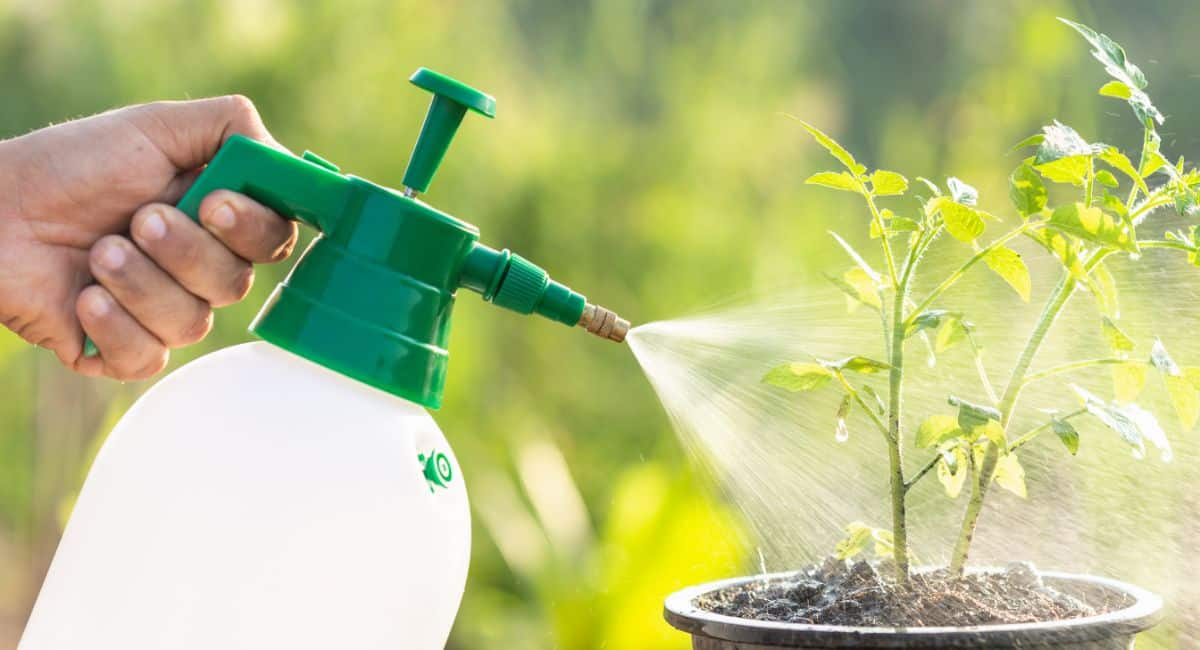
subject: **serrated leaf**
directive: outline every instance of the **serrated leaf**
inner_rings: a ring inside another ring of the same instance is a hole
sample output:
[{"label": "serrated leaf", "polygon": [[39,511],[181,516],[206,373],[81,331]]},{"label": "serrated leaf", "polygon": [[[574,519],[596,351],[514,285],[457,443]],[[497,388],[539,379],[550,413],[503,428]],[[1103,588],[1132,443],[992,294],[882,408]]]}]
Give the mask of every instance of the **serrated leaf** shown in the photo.
[{"label": "serrated leaf", "polygon": [[1099,263],[1087,278],[1086,286],[1096,299],[1099,310],[1106,318],[1118,318],[1120,314],[1118,295],[1115,280],[1104,263]]},{"label": "serrated leaf", "polygon": [[1099,151],[1095,145],[1089,143],[1072,128],[1056,120],[1052,124],[1043,127],[1044,138],[1039,146],[1034,159],[1034,165],[1039,166],[1066,158],[1091,156]]},{"label": "serrated leaf", "polygon": [[849,371],[867,374],[871,374],[892,368],[889,364],[862,356],[852,356],[833,362],[829,364],[833,369]]},{"label": "serrated leaf", "polygon": [[805,180],[805,184],[822,186],[834,189],[856,193],[861,193],[861,188],[858,181],[848,172],[820,172],[809,177]]},{"label": "serrated leaf", "polygon": [[1160,339],[1156,339],[1151,350],[1151,355],[1150,359],[1153,366],[1161,373],[1165,376],[1178,377],[1182,376],[1183,372],[1181,369],[1170,356]]},{"label": "serrated leaf", "polygon": [[1173,407],[1179,419],[1182,429],[1185,433],[1191,431],[1200,417],[1200,394],[1192,383],[1185,376],[1165,376],[1164,380]]},{"label": "serrated leaf", "polygon": [[978,192],[976,188],[966,183],[955,177],[948,177],[947,184],[952,200],[957,203],[968,206],[976,206],[978,199]]},{"label": "serrated leaf", "polygon": [[1152,124],[1151,120],[1161,124],[1165,119],[1153,105],[1144,90],[1148,84],[1145,76],[1138,66],[1129,61],[1122,46],[1105,34],[1099,33],[1084,25],[1060,17],[1059,20],[1075,29],[1079,33],[1093,46],[1092,55],[1103,64],[1107,73],[1117,81],[1105,84],[1100,90],[1100,94],[1126,99],[1143,125]]},{"label": "serrated leaf", "polygon": [[1128,100],[1131,96],[1132,89],[1124,83],[1119,81],[1113,80],[1104,84],[1098,91],[1100,95],[1119,98]]},{"label": "serrated leaf", "polygon": [[953,449],[941,452],[942,456],[938,461],[936,469],[939,481],[950,499],[956,499],[961,492],[970,471],[966,451],[957,446]]},{"label": "serrated leaf", "polygon": [[907,179],[902,175],[895,172],[884,170],[876,170],[871,174],[870,178],[873,190],[876,195],[881,196],[902,195],[907,191],[908,185]]},{"label": "serrated leaf", "polygon": [[1125,353],[1132,352],[1135,348],[1135,342],[1124,332],[1109,318],[1106,316],[1102,318],[1102,330],[1107,341],[1114,352],[1121,353]]},{"label": "serrated leaf", "polygon": [[1039,146],[1045,141],[1045,135],[1042,133],[1038,133],[1030,136],[1015,144],[1009,151],[1010,154],[1025,148],[1033,146]]},{"label": "serrated leaf", "polygon": [[1106,213],[1098,207],[1087,207],[1084,203],[1076,202],[1061,206],[1056,209],[1048,222],[1048,226],[1105,247],[1131,252],[1137,252],[1137,247],[1126,223]]},{"label": "serrated leaf", "polygon": [[1066,420],[1056,418],[1051,421],[1051,428],[1072,455],[1077,455],[1080,442],[1080,437],[1078,431]]},{"label": "serrated leaf", "polygon": [[1141,393],[1146,383],[1146,368],[1143,364],[1135,362],[1112,365],[1111,371],[1114,387],[1114,401],[1121,403],[1130,403],[1135,402]]},{"label": "serrated leaf", "polygon": [[964,431],[959,427],[957,417],[945,415],[933,415],[925,419],[919,426],[915,438],[915,445],[919,448],[930,448],[962,435]]},{"label": "serrated leaf", "polygon": [[817,363],[795,362],[775,367],[766,373],[762,379],[763,383],[795,392],[815,390],[827,384],[833,378],[833,371]]},{"label": "serrated leaf", "polygon": [[859,164],[849,152],[832,138],[816,127],[794,116],[788,116],[800,124],[819,144],[825,148],[837,159],[855,176],[862,174],[866,171],[865,167]]},{"label": "serrated leaf", "polygon": [[981,214],[973,208],[953,201],[945,197],[934,200],[938,202],[936,208],[941,214],[947,230],[952,236],[961,241],[968,242],[974,241],[984,231],[984,222]]},{"label": "serrated leaf", "polygon": [[1044,163],[1035,165],[1035,169],[1046,179],[1058,183],[1065,183],[1080,187],[1084,186],[1087,181],[1089,167],[1088,163],[1090,156],[1086,155],[1079,155],[1060,158]]},{"label": "serrated leaf", "polygon": [[1131,161],[1124,154],[1114,147],[1108,147],[1099,153],[1098,157],[1103,162],[1124,174],[1136,183],[1139,189],[1145,194],[1151,193],[1146,185],[1143,176],[1136,169]]},{"label": "serrated leaf", "polygon": [[1039,212],[1045,207],[1047,200],[1047,190],[1040,176],[1030,164],[1024,162],[1012,172],[1009,178],[1009,191],[1010,199],[1019,212],[1026,217],[1032,214]]},{"label": "serrated leaf", "polygon": [[1006,454],[999,457],[996,466],[994,480],[1000,487],[1022,498],[1027,498],[1027,490],[1025,480],[1025,473],[1023,468],[1015,454]]},{"label": "serrated leaf", "polygon": [[1149,441],[1159,449],[1163,462],[1170,462],[1174,456],[1165,434],[1154,415],[1134,404],[1107,403],[1074,383],[1070,386],[1080,398],[1086,410],[1108,427],[1119,434],[1122,439],[1130,446],[1134,456],[1140,459],[1145,456],[1145,441]]},{"label": "serrated leaf", "polygon": [[984,259],[988,267],[1002,278],[1016,291],[1023,301],[1029,302],[1031,293],[1031,280],[1029,270],[1019,254],[1012,250],[1002,246],[991,251]]}]

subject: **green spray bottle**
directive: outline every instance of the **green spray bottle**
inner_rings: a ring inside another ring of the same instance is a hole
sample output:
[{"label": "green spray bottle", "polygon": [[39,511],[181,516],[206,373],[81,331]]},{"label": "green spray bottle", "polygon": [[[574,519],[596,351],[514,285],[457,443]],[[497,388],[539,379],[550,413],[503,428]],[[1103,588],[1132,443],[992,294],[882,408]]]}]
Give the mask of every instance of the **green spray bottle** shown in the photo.
[{"label": "green spray bottle", "polygon": [[434,94],[399,192],[347,174],[311,152],[297,157],[240,136],[231,136],[178,205],[195,219],[202,199],[217,188],[238,191],[321,232],[250,326],[263,341],[231,347],[195,360],[154,385],[115,426],[89,472],[22,639],[21,650],[149,648],[430,649],[444,646],[462,595],[470,552],[469,508],[461,471],[445,438],[426,410],[440,408],[448,358],[446,346],[454,297],[460,286],[517,313],[536,314],[620,342],[630,324],[555,280],[526,258],[481,244],[478,229],[421,201],[466,111],[494,118],[495,99],[434,71],[419,69],[410,81]]}]

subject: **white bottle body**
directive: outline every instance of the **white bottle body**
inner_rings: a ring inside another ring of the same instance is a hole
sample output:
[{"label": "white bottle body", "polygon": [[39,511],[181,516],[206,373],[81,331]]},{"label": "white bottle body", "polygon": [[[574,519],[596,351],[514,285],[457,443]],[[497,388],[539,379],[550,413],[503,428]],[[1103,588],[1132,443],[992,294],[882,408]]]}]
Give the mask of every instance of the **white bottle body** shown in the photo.
[{"label": "white bottle body", "polygon": [[[89,472],[20,644],[20,650],[377,649],[431,650],[444,647],[463,592],[470,554],[469,504],[459,467],[442,433],[426,410],[259,341],[222,350],[180,368],[141,397],[112,431]],[[429,480],[421,459],[433,454],[436,480]]]}]

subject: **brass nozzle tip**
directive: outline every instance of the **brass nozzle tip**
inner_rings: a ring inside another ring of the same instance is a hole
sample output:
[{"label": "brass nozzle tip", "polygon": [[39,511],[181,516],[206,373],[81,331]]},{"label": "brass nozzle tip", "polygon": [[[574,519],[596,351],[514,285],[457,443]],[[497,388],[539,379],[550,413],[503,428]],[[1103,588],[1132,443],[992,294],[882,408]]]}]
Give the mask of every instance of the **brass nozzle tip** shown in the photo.
[{"label": "brass nozzle tip", "polygon": [[630,323],[612,311],[603,307],[588,303],[577,324],[595,335],[617,342],[623,342],[630,328]]}]

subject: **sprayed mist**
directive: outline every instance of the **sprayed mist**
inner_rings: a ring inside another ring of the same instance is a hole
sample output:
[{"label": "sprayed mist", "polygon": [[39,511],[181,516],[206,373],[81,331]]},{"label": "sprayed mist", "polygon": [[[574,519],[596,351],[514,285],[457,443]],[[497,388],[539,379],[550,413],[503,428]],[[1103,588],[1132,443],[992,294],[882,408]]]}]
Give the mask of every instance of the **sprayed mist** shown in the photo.
[{"label": "sprayed mist", "polygon": [[[890,527],[885,443],[860,411],[852,414],[844,441],[839,441],[835,413],[841,394],[832,386],[808,393],[791,393],[760,383],[764,372],[780,363],[861,354],[882,359],[884,346],[877,313],[864,309],[848,315],[844,300],[835,291],[816,285],[737,307],[636,327],[627,339],[683,443],[747,521],[748,543],[767,570],[793,569],[828,555],[850,521]],[[1162,593],[1172,605],[1171,622],[1185,639],[1200,642],[1200,563],[1192,559],[1200,543],[1200,473],[1195,432],[1181,431],[1158,377],[1152,377],[1139,403],[1157,415],[1176,453],[1171,464],[1154,453],[1139,461],[1113,433],[1094,421],[1079,420],[1082,443],[1078,457],[1072,457],[1054,436],[1044,436],[1021,451],[1029,488],[1029,500],[994,490],[980,524],[972,560],[977,565],[1029,559],[1046,569],[1086,572],[1129,580]],[[1138,341],[1138,354],[1148,354],[1153,337],[1160,337],[1182,365],[1200,365],[1197,270],[1175,256],[1157,255],[1154,263],[1125,274],[1120,260],[1111,264],[1122,291],[1122,325]],[[1035,280],[1034,300],[1025,305],[985,272],[973,273],[940,301],[963,310],[976,325],[992,384],[1000,390],[1057,274],[1056,262],[1025,249]],[[934,361],[918,339],[908,343],[910,363],[905,386],[906,467],[910,475],[929,459],[930,451],[916,449],[910,441],[916,425],[927,415],[955,412],[945,401],[949,392],[984,403],[989,398],[970,355],[952,349]],[[967,497],[951,501],[932,477],[909,494],[909,521],[913,555],[920,565],[946,562]],[[1093,298],[1081,290],[1072,298],[1033,365],[1035,370],[1094,355],[1104,348]],[[1075,409],[1079,403],[1065,384],[1073,381],[1107,398],[1112,394],[1109,370],[1094,368],[1027,387],[1011,427],[1018,433],[1045,420],[1041,408]],[[882,393],[885,377],[872,384]]]}]

